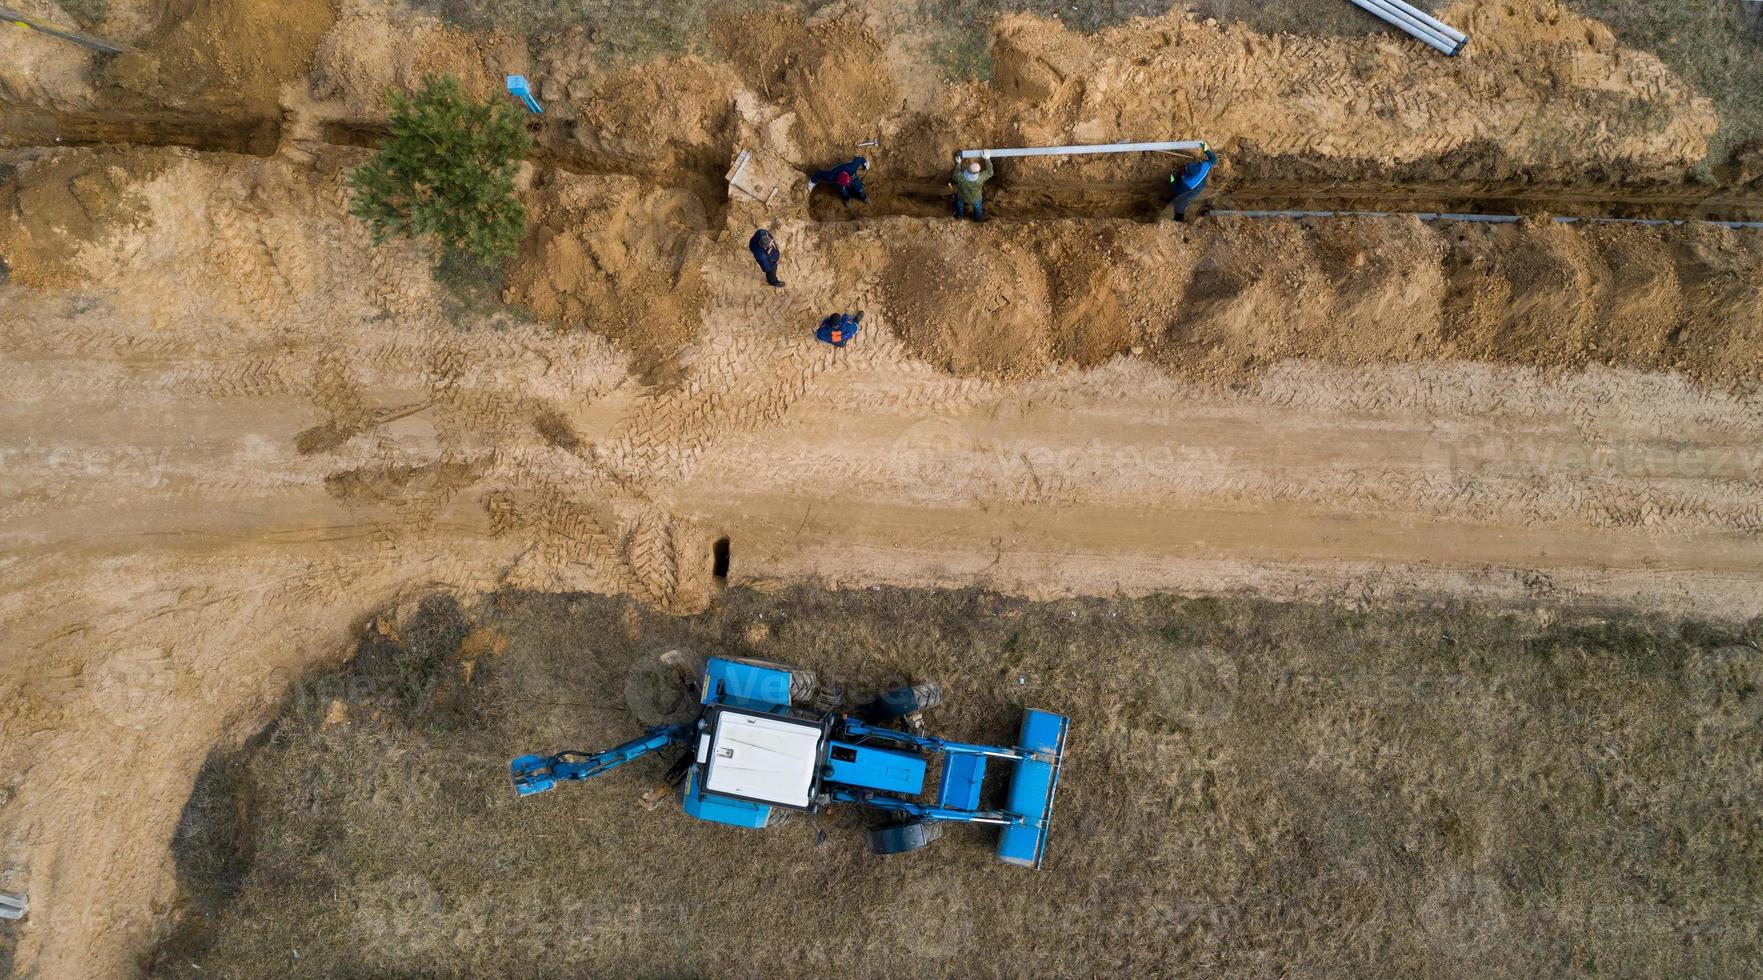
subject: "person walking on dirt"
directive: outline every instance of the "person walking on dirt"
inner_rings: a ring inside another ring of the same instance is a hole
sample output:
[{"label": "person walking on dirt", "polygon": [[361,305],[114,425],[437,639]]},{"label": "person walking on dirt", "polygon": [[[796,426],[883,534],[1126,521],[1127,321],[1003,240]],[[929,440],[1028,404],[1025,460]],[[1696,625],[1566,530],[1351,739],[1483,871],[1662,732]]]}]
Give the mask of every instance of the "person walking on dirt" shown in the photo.
[{"label": "person walking on dirt", "polygon": [[950,184],[955,192],[954,215],[958,220],[964,217],[964,210],[971,209],[975,221],[984,221],[983,206],[983,184],[995,175],[994,167],[990,159],[989,150],[982,150],[983,165],[977,160],[969,161],[963,166],[961,153],[956,154],[956,167]]},{"label": "person walking on dirt", "polygon": [[830,315],[823,319],[815,334],[817,340],[839,348],[844,348],[859,331],[864,312],[860,310],[854,314],[838,313]]},{"label": "person walking on dirt", "polygon": [[1189,164],[1180,171],[1170,174],[1172,196],[1172,215],[1175,221],[1186,221],[1188,211],[1204,191],[1211,171],[1218,161],[1217,155],[1202,141],[1201,147],[1205,155],[1205,160]]},{"label": "person walking on dirt", "polygon": [[815,172],[811,177],[807,188],[811,194],[817,185],[826,184],[833,186],[839,193],[844,204],[848,209],[853,198],[861,201],[866,204],[870,203],[862,182],[861,174],[870,167],[866,157],[858,156],[851,160],[830,169]]},{"label": "person walking on dirt", "polygon": [[759,266],[765,274],[767,283],[774,287],[782,287],[786,284],[778,279],[776,273],[781,254],[780,249],[775,239],[767,229],[759,228],[749,240],[748,246]]}]

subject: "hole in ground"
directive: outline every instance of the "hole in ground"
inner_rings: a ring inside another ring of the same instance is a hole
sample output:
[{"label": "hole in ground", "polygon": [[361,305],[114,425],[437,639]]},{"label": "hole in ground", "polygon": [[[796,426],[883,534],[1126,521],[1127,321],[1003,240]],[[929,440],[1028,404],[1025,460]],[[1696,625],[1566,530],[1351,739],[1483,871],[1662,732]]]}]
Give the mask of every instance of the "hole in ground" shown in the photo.
[{"label": "hole in ground", "polygon": [[717,539],[712,545],[713,565],[712,574],[720,582],[726,582],[729,572],[731,558],[730,537],[724,536]]}]

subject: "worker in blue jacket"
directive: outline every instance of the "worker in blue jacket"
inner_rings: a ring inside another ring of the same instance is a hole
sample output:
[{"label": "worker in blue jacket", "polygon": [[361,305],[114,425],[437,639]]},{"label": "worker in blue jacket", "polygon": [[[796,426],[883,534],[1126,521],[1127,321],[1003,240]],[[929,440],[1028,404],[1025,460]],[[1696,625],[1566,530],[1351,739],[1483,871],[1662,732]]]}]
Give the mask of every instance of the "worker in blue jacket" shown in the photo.
[{"label": "worker in blue jacket", "polygon": [[1218,155],[1203,141],[1201,145],[1206,159],[1189,164],[1180,171],[1170,174],[1173,218],[1178,221],[1185,221],[1188,211],[1204,190],[1212,170],[1218,161]]},{"label": "worker in blue jacket", "polygon": [[854,314],[842,313],[833,314],[824,318],[816,331],[816,339],[842,349],[859,331],[859,325],[864,315],[863,311],[859,311]]},{"label": "worker in blue jacket", "polygon": [[774,287],[782,287],[786,284],[777,278],[776,272],[781,254],[780,249],[775,239],[767,229],[759,228],[749,240],[749,248],[759,266],[765,274],[767,283]]},{"label": "worker in blue jacket", "polygon": [[835,187],[848,209],[853,197],[866,204],[870,203],[863,185],[861,174],[870,167],[866,157],[858,156],[847,162],[826,170],[816,171],[809,180],[808,189],[811,193],[817,185],[826,184]]}]

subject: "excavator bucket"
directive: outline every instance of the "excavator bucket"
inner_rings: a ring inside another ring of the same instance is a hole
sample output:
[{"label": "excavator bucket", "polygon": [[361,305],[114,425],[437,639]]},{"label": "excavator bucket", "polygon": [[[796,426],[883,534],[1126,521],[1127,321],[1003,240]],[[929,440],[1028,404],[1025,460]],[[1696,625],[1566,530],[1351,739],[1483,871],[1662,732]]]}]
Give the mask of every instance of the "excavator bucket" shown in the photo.
[{"label": "excavator bucket", "polygon": [[1021,727],[1018,748],[1030,754],[1029,758],[1018,761],[1008,789],[1005,810],[1021,820],[1004,827],[995,853],[1002,861],[1034,868],[1041,867],[1049,835],[1053,804],[1069,727],[1069,719],[1050,712],[1032,709],[1027,712]]}]

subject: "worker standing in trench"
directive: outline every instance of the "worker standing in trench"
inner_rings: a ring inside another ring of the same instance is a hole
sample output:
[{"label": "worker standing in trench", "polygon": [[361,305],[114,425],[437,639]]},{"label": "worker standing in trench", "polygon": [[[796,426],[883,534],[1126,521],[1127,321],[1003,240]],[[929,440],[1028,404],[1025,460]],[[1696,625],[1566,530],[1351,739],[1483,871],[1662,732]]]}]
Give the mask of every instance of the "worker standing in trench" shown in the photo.
[{"label": "worker standing in trench", "polygon": [[1173,220],[1186,222],[1188,213],[1204,191],[1211,171],[1218,161],[1217,154],[1203,141],[1201,147],[1206,159],[1189,164],[1182,169],[1170,175],[1171,188],[1173,197],[1171,209]]},{"label": "worker standing in trench", "polygon": [[988,150],[981,151],[984,161],[983,170],[980,160],[969,161],[963,166],[961,153],[955,155],[956,168],[950,184],[955,191],[954,215],[957,220],[962,218],[966,209],[971,209],[974,221],[981,222],[986,220],[983,213],[983,185],[996,174]]}]

